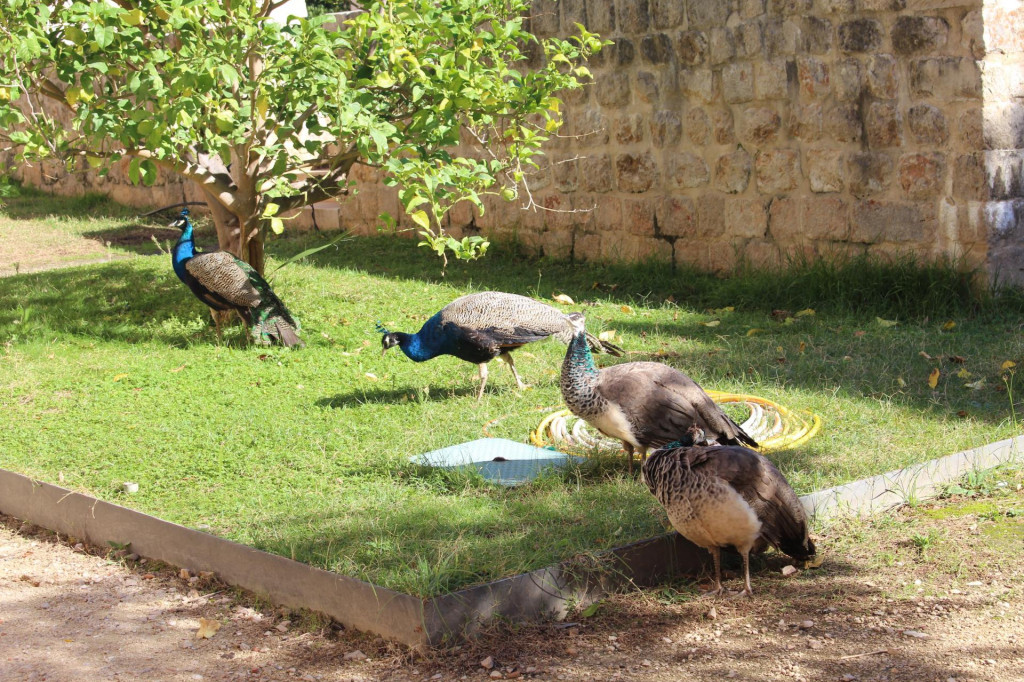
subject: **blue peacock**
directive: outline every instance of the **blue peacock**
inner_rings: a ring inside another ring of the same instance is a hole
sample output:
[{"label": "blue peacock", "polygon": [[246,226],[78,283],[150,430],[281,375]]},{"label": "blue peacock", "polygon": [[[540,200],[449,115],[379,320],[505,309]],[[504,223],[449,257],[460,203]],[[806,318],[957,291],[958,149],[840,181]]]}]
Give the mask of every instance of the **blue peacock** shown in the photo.
[{"label": "blue peacock", "polygon": [[297,335],[299,324],[272,290],[268,282],[247,263],[224,251],[197,254],[193,234],[194,228],[186,207],[172,225],[183,230],[172,251],[172,263],[174,271],[181,281],[186,284],[196,297],[215,311],[236,311],[249,328],[251,335],[256,342],[266,345],[276,342],[286,347],[306,345]]},{"label": "blue peacock", "polygon": [[[571,320],[582,315],[578,313],[566,314],[549,305],[521,295],[494,291],[486,291],[465,295],[451,302],[426,321],[417,333],[391,332],[378,323],[377,329],[382,335],[382,355],[389,349],[397,345],[410,360],[421,362],[443,355],[451,355],[479,366],[480,384],[476,399],[482,398],[488,373],[486,364],[498,356],[507,363],[520,389],[526,388],[515,367],[510,352],[526,344],[553,336],[568,344],[574,334]],[[594,351],[622,355],[624,350],[615,345],[588,334],[585,339]]]}]

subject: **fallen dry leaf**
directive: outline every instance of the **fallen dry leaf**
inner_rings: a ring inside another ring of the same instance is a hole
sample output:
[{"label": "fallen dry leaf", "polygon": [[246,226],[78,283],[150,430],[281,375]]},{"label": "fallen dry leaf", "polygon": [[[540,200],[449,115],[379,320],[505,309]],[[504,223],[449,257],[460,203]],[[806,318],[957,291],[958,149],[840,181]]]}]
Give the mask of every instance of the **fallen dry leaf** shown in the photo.
[{"label": "fallen dry leaf", "polygon": [[114,376],[113,379],[114,382],[118,382],[123,379],[129,376],[130,375],[126,373],[122,373]]},{"label": "fallen dry leaf", "polygon": [[200,625],[196,634],[197,638],[212,638],[221,627],[222,624],[217,620],[208,619],[204,618],[200,618]]},{"label": "fallen dry leaf", "polygon": [[599,340],[603,341],[614,342],[616,338],[616,330],[606,330],[599,333],[598,336]]},{"label": "fallen dry leaf", "polygon": [[806,343],[802,340],[799,345],[799,351],[800,353],[804,353],[806,349]]},{"label": "fallen dry leaf", "polygon": [[1012,360],[1008,360],[1003,363],[1002,362],[1001,369],[1003,370],[1007,370],[1016,367],[1016,363]]},{"label": "fallen dry leaf", "polygon": [[751,336],[764,332],[766,330],[759,328],[752,328],[747,331],[746,336],[750,337]]},{"label": "fallen dry leaf", "polygon": [[366,378],[372,381],[376,381],[379,379],[378,378],[375,374],[367,372],[364,375]]},{"label": "fallen dry leaf", "polygon": [[176,373],[182,371],[186,366],[186,364],[183,364],[178,367],[171,370],[169,370],[173,373]]},{"label": "fallen dry leaf", "polygon": [[947,358],[953,363],[962,364],[966,362],[966,360],[963,356],[955,355],[951,355]]},{"label": "fallen dry leaf", "polygon": [[919,355],[927,360],[932,360],[933,358],[931,355],[926,352],[922,350],[922,351],[919,352]]},{"label": "fallen dry leaf", "polygon": [[552,296],[553,300],[559,303],[567,305],[574,305],[574,300],[567,295],[563,294],[557,294]]},{"label": "fallen dry leaf", "polygon": [[974,382],[964,384],[965,387],[974,390],[980,390],[984,388],[986,383],[984,377]]},{"label": "fallen dry leaf", "polygon": [[934,368],[930,373],[928,379],[928,385],[931,389],[935,389],[937,386],[938,380],[940,376],[940,371],[938,368]]},{"label": "fallen dry leaf", "polygon": [[798,318],[808,316],[814,316],[817,312],[811,308],[806,309],[802,310],[795,313],[794,317]]},{"label": "fallen dry leaf", "polygon": [[946,322],[942,325],[942,329],[947,331],[951,330],[956,327],[956,323],[951,320]]},{"label": "fallen dry leaf", "polygon": [[701,322],[700,324],[707,327],[715,327],[719,325],[721,321],[717,320],[710,320],[712,321]]},{"label": "fallen dry leaf", "polygon": [[956,376],[959,378],[964,379],[970,377],[972,374],[963,367],[961,367]]},{"label": "fallen dry leaf", "polygon": [[621,307],[620,305],[620,309],[623,313],[630,314],[634,314],[634,310],[631,306],[627,305],[622,305]]},{"label": "fallen dry leaf", "polygon": [[876,322],[884,328],[887,328],[895,326],[898,324],[898,321],[892,320],[887,320],[876,316]]},{"label": "fallen dry leaf", "polygon": [[853,335],[856,337],[860,337],[864,336],[866,332],[862,330],[857,330],[859,331],[855,331]]}]

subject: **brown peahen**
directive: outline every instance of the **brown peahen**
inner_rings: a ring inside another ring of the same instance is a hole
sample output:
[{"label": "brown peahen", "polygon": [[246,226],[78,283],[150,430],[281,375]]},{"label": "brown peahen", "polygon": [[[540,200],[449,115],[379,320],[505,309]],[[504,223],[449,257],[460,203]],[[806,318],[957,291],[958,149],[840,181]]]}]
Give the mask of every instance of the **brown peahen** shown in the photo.
[{"label": "brown peahen", "polygon": [[770,545],[797,560],[808,560],[816,554],[816,548],[808,533],[807,517],[803,506],[783,475],[766,457],[742,446],[706,446],[703,435],[696,426],[682,441],[673,443],[652,453],[642,467],[644,481],[664,507],[673,526],[682,536],[712,553],[715,569],[715,587],[709,594],[722,593],[720,559],[721,547],[733,546],[743,557],[745,588],[740,594],[751,595],[749,555]]},{"label": "brown peahen", "polygon": [[[417,333],[391,332],[378,323],[377,328],[382,335],[382,354],[397,345],[407,357],[416,362],[422,362],[443,355],[451,355],[479,366],[480,386],[476,398],[482,398],[488,374],[487,364],[497,356],[506,361],[520,389],[526,388],[515,367],[510,352],[526,344],[553,336],[568,344],[573,337],[572,318],[583,318],[580,313],[566,314],[549,305],[521,295],[492,291],[486,291],[463,296],[451,302],[425,322]],[[595,351],[623,355],[620,347],[587,334],[584,343]]]},{"label": "brown peahen", "polygon": [[697,425],[714,441],[721,444],[758,446],[756,442],[720,408],[696,382],[678,370],[657,362],[631,362],[615,365],[599,370],[593,362],[582,315],[571,321],[576,330],[562,365],[560,386],[563,398],[571,411],[609,437],[621,440],[628,455],[631,471],[634,452],[639,451],[642,462],[648,450],[682,438],[691,426]]},{"label": "brown peahen", "polygon": [[236,311],[249,328],[254,341],[266,345],[277,342],[287,347],[306,345],[297,335],[298,323],[261,275],[247,263],[224,251],[197,254],[195,250],[193,228],[188,209],[184,209],[174,224],[183,231],[172,251],[173,269],[181,281],[186,284],[198,299],[216,311]]}]

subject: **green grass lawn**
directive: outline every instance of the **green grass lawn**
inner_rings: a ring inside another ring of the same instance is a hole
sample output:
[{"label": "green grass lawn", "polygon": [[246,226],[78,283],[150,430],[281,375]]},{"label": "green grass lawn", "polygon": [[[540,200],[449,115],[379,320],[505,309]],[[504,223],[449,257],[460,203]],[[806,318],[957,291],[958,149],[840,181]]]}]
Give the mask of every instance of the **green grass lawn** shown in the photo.
[{"label": "green grass lawn", "polygon": [[[0,230],[32,219],[73,236],[104,234],[112,249],[132,256],[115,262],[0,278],[0,466],[305,562],[406,592],[427,595],[544,566],[578,553],[611,547],[664,531],[665,518],[653,496],[617,462],[608,460],[512,490],[490,486],[471,476],[423,473],[407,463],[410,455],[481,437],[485,423],[499,418],[491,434],[523,441],[549,408],[561,405],[557,376],[564,349],[556,340],[535,344],[517,352],[517,367],[533,388],[520,393],[506,367],[493,363],[484,400],[475,401],[475,366],[447,357],[415,365],[394,349],[382,359],[375,320],[395,330],[412,331],[446,302],[471,290],[500,289],[550,300],[553,292],[571,295],[593,331],[615,329],[632,360],[655,358],[679,367],[707,388],[753,393],[823,417],[822,432],[803,447],[772,456],[802,493],[1009,437],[1022,430],[1012,423],[1003,362],[1024,363],[1023,305],[1019,296],[973,298],[965,281],[946,268],[796,265],[790,273],[747,273],[731,281],[667,268],[596,267],[517,258],[499,244],[479,263],[453,264],[442,278],[439,262],[412,241],[381,237],[344,242],[277,272],[273,286],[301,321],[307,348],[298,352],[242,346],[237,327],[219,344],[206,311],[174,276],[168,259],[147,237],[116,239],[140,226],[130,212],[102,201],[60,200],[25,192],[0,210]],[[268,244],[272,265],[323,240],[311,234]],[[771,314],[774,309],[816,311],[800,317]],[[120,493],[124,480],[141,484],[137,495]],[[936,367],[941,372],[934,390],[927,380]]]}]

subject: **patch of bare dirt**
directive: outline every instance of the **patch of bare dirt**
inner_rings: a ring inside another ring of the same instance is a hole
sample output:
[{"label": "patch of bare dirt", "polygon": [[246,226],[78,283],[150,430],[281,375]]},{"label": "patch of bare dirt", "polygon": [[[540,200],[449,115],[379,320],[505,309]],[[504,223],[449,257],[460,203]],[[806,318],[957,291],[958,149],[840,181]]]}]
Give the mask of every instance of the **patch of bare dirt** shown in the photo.
[{"label": "patch of bare dirt", "polygon": [[[613,596],[591,616],[573,622],[496,628],[476,640],[445,651],[417,655],[373,636],[340,630],[311,616],[279,611],[247,595],[170,567],[155,567],[128,555],[85,547],[8,519],[0,528],[0,680],[246,680],[407,681],[521,679],[552,680],[668,680],[1018,681],[1024,669],[1024,553],[1024,493],[1017,489],[991,500],[951,500],[894,512],[866,522],[851,521],[833,526],[818,539],[827,553],[822,567],[782,578],[783,557],[767,557],[754,577],[755,596],[750,599],[700,599],[694,585],[683,584]],[[199,636],[203,619],[220,626],[208,639]]]},{"label": "patch of bare dirt", "polygon": [[41,221],[31,220],[5,221],[0,234],[0,276],[9,276],[14,274],[105,261],[121,255],[111,252],[101,240],[89,239],[70,235]]}]

